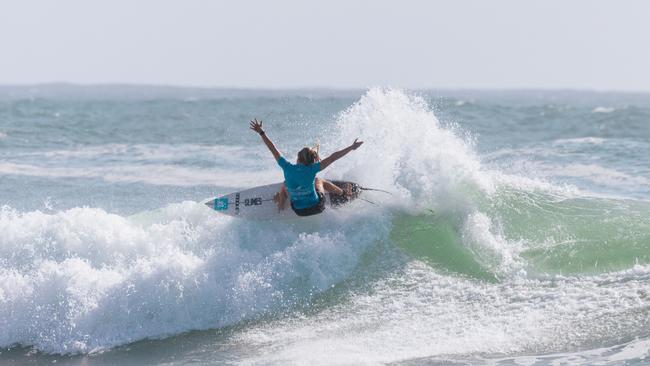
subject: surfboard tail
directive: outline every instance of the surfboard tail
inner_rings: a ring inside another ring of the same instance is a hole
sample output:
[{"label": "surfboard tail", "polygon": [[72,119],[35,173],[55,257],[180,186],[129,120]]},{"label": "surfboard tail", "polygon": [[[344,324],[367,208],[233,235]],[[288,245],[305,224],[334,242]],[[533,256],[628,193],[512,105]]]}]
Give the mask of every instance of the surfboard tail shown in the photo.
[{"label": "surfboard tail", "polygon": [[332,181],[330,182],[342,189],[345,193],[341,195],[330,193],[329,194],[331,206],[336,207],[342,205],[351,201],[359,197],[361,193],[361,187],[357,184],[352,182],[342,181]]}]

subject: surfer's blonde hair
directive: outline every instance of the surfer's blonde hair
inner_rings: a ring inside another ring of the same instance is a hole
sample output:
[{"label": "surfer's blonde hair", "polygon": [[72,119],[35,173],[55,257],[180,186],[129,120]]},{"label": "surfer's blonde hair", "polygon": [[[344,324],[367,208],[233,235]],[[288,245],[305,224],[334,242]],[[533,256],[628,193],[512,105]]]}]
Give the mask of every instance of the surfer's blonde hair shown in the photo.
[{"label": "surfer's blonde hair", "polygon": [[305,147],[299,151],[298,156],[298,160],[297,158],[298,163],[305,165],[311,165],[319,161],[320,161],[319,152],[319,144],[314,147]]}]

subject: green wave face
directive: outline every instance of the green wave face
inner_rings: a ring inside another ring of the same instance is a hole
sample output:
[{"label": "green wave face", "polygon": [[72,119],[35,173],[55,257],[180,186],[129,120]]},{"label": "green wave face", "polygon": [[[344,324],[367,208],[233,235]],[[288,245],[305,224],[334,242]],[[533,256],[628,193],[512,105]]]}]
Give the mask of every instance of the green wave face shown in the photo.
[{"label": "green wave face", "polygon": [[482,265],[481,265],[472,251],[463,245],[457,224],[447,217],[426,214],[415,216],[400,216],[395,219],[393,229],[391,233],[391,239],[397,246],[416,259],[424,261],[433,267],[443,271],[479,279],[491,281],[496,279],[495,275]]},{"label": "green wave face", "polygon": [[525,259],[532,270],[554,274],[593,274],[626,269],[638,264],[650,264],[650,203],[641,201],[595,198],[585,198],[565,199],[543,194],[510,190],[499,192],[488,209],[501,223],[504,235],[510,241],[524,243],[525,249],[519,254]]},{"label": "green wave face", "polygon": [[[503,189],[490,196],[482,196],[467,192],[472,198],[478,211],[487,215],[492,224],[492,228],[517,255],[528,273],[572,275],[588,275],[628,269],[637,264],[650,264],[650,202],[587,197],[567,199],[548,194],[510,189]],[[495,280],[498,274],[473,245],[464,242],[463,235],[464,216],[457,212],[453,214],[428,214],[413,216],[403,215],[395,218],[391,238],[397,247],[418,260],[422,260],[437,269],[483,280]]]}]

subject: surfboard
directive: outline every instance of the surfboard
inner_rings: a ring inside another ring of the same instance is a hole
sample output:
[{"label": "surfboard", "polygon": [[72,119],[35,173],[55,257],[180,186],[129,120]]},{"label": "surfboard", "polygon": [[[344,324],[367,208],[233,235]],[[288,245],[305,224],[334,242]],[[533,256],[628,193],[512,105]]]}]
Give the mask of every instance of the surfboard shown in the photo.
[{"label": "surfboard", "polygon": [[[289,198],[287,199],[284,210],[280,210],[276,201],[276,195],[281,191],[283,182],[250,188],[239,192],[235,192],[206,201],[205,205],[222,214],[237,217],[259,219],[278,219],[299,218],[290,206]],[[325,204],[326,210],[339,207],[359,197],[362,188],[356,183],[345,181],[330,181],[345,191],[349,190],[352,192],[351,196],[339,195],[328,193],[325,194]]]}]

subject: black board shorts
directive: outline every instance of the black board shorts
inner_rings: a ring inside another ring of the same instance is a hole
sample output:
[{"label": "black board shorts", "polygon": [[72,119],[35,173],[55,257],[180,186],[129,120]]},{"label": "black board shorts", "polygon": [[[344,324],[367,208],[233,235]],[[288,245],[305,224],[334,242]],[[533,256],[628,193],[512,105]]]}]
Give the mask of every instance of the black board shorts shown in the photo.
[{"label": "black board shorts", "polygon": [[315,205],[311,207],[300,209],[295,208],[292,202],[291,206],[294,212],[299,216],[309,216],[318,214],[324,211],[325,209],[325,198],[323,194],[324,193],[318,192],[319,200],[319,202]]}]

